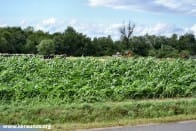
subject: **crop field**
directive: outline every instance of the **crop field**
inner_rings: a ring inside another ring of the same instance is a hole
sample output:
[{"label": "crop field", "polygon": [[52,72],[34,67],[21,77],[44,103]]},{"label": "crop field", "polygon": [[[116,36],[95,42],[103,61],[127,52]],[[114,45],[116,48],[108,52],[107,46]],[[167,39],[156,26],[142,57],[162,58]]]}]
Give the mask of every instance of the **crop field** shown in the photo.
[{"label": "crop field", "polygon": [[58,57],[51,59],[44,59],[40,56],[14,56],[6,57],[0,56],[0,123],[5,124],[52,124],[52,130],[57,131],[71,130],[101,127],[148,123],[151,122],[165,122],[183,120],[189,120],[196,119],[196,61],[191,59],[186,60],[182,59],[158,59],[149,57],[147,58],[125,58],[103,57],[69,57],[65,59]]},{"label": "crop field", "polygon": [[170,59],[140,58],[99,58],[91,57],[69,58],[65,59],[57,58],[49,60],[45,60],[39,57],[33,57],[23,56],[19,57],[15,56],[11,57],[0,57],[0,99],[5,101],[20,100],[35,98],[40,100],[49,99],[57,99],[62,100],[66,103],[94,102],[113,101],[121,101],[131,99],[142,99],[159,98],[194,97],[196,96],[196,60]]}]

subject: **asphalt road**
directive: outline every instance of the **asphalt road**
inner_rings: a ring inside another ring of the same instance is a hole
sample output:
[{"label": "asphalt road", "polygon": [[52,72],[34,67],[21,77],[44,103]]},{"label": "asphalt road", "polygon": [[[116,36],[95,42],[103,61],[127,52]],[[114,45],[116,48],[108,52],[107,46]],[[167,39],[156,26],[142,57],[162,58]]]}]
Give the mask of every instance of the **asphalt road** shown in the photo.
[{"label": "asphalt road", "polygon": [[196,131],[196,120],[194,121],[188,121],[172,123],[163,124],[159,124],[143,125],[138,126],[122,127],[118,127],[98,129],[92,129],[87,131]]},{"label": "asphalt road", "polygon": [[0,126],[0,131],[41,131],[41,129],[27,129],[23,128],[25,129],[17,128],[3,128],[3,126]]}]

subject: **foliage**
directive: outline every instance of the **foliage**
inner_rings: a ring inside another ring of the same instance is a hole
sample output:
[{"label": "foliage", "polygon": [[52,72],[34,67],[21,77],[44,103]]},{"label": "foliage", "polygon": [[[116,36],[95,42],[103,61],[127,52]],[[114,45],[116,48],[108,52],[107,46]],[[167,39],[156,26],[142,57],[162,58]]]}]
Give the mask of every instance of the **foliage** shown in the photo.
[{"label": "foliage", "polygon": [[168,57],[173,58],[171,57],[177,58],[179,53],[177,53],[179,52],[170,46],[166,45],[162,45],[161,47],[157,52],[156,56],[159,58],[163,58]]},{"label": "foliage", "polygon": [[118,48],[111,38],[111,36],[106,37],[94,38],[93,43],[93,48],[94,46],[96,56],[107,56],[107,55],[111,56],[117,52],[118,51],[117,47]]},{"label": "foliage", "polygon": [[122,54],[126,51],[130,50],[136,55],[143,56],[166,57],[181,57],[185,50],[187,52],[186,55],[190,55],[192,56],[196,55],[196,42],[195,35],[189,33],[179,36],[174,34],[170,37],[150,35],[147,34],[143,36],[133,36],[133,32],[135,28],[135,25],[129,22],[128,25],[124,25],[120,28],[121,38],[119,35],[120,40],[116,41],[112,40],[110,36],[106,37],[102,37],[96,38],[96,37],[92,39],[85,35],[76,31],[73,27],[67,27],[64,32],[58,32],[51,34],[41,31],[42,30],[35,31],[33,27],[28,27],[25,29],[18,27],[8,27],[0,28],[0,53],[10,53],[15,54],[13,53],[24,54],[37,54],[38,52],[37,46],[39,45],[42,40],[47,40],[49,39],[54,41],[55,49],[55,54],[66,54],[69,56],[110,56],[119,52]]},{"label": "foliage", "polygon": [[55,52],[55,48],[54,41],[52,40],[42,40],[38,46],[37,45],[38,51],[38,53],[44,55],[48,55],[56,53]]},{"label": "foliage", "polygon": [[0,100],[22,100],[28,98],[41,98],[39,99],[55,98],[63,100],[68,103],[77,102],[75,103],[86,102],[117,101],[129,99],[156,98],[190,97],[192,96],[196,96],[196,61],[192,60],[172,59],[165,59],[161,60],[153,58],[128,58],[130,59],[122,58],[83,58],[72,58],[64,59],[56,58],[52,60],[44,60],[38,57],[30,57],[26,56],[16,57],[4,58],[6,57],[0,57]]}]

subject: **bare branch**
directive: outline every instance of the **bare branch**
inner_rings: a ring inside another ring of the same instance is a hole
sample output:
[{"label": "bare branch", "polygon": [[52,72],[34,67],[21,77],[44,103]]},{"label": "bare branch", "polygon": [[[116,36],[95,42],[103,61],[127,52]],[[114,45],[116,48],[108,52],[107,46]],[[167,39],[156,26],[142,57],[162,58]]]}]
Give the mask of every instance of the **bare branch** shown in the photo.
[{"label": "bare branch", "polygon": [[126,42],[126,46],[128,47],[130,39],[131,39],[133,33],[135,28],[135,24],[133,24],[129,21],[128,25],[126,26],[124,23],[122,26],[119,30],[119,31],[121,34],[121,40],[125,41]]},{"label": "bare branch", "polygon": [[128,37],[127,35],[128,39],[130,39],[132,35],[135,28],[135,24],[131,24],[131,22],[129,22],[127,29],[128,33]]}]

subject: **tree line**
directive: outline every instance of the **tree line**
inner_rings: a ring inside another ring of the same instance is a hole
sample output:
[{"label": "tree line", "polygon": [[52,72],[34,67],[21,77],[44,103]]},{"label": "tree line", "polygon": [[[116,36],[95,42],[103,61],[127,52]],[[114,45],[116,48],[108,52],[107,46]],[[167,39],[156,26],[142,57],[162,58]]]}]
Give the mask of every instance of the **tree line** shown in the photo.
[{"label": "tree line", "polygon": [[42,30],[35,31],[33,27],[28,27],[24,29],[20,27],[4,27],[0,28],[0,53],[19,54],[41,54],[45,55],[52,54],[65,54],[69,56],[110,56],[118,52],[122,54],[126,51],[131,51],[134,55],[141,56],[152,56],[160,58],[169,57],[187,57],[191,55],[196,55],[196,40],[194,34],[190,33],[187,33],[183,35],[179,36],[177,34],[173,34],[171,37],[151,35],[147,34],[143,36],[132,36],[133,31],[135,26],[130,24],[125,25],[119,30],[121,34],[120,40],[116,41],[112,40],[111,36],[103,37],[99,37],[91,39],[91,38],[83,34],[78,32],[72,27],[67,27],[64,32],[59,32],[51,34],[48,32],[40,31]]}]

